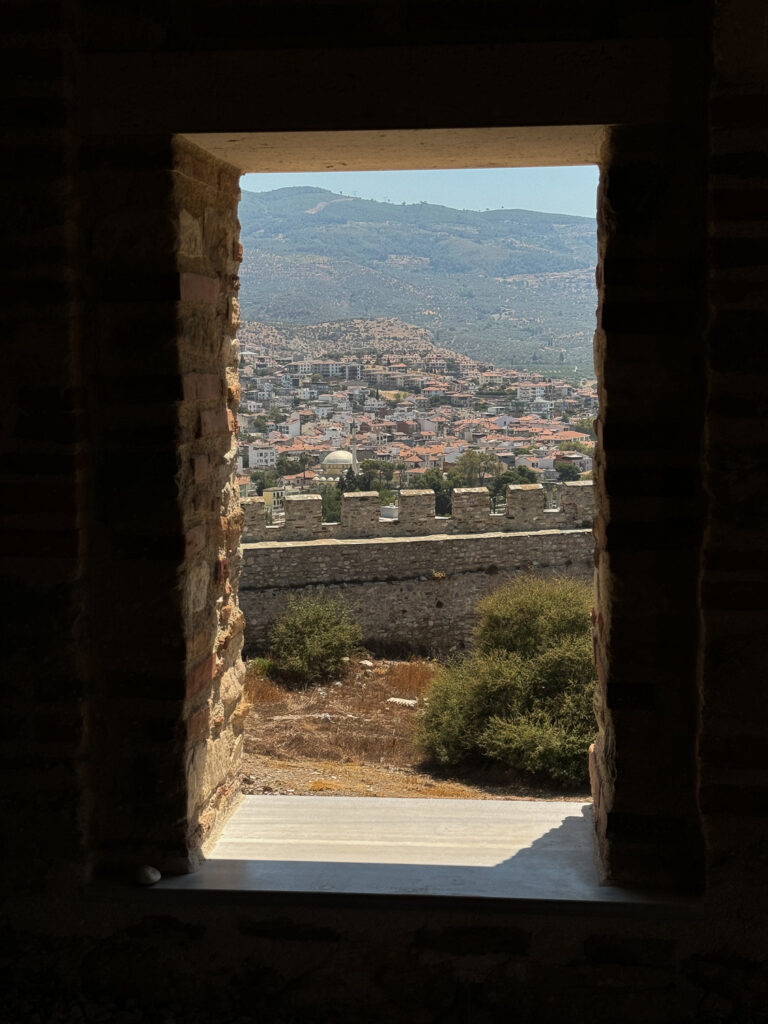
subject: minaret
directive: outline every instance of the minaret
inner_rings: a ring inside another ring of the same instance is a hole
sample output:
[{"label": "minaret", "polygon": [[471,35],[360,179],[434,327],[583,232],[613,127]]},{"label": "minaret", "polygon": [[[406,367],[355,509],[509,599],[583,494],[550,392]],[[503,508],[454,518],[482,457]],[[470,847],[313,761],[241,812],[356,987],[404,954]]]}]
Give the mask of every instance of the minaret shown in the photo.
[{"label": "minaret", "polygon": [[358,462],[356,452],[357,433],[355,420],[353,418],[351,425],[350,442],[350,446],[352,457],[352,468],[354,473],[357,474],[358,470]]}]

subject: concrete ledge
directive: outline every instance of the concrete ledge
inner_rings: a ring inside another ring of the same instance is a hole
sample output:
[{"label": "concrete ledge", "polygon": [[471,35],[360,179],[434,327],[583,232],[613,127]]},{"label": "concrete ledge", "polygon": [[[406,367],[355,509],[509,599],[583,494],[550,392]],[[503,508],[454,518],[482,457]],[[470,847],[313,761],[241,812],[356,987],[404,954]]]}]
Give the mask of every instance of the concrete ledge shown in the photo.
[{"label": "concrete ledge", "polygon": [[164,880],[153,891],[234,891],[447,897],[603,904],[657,902],[673,904],[680,900],[600,885],[594,861],[591,804],[580,801],[452,800],[295,796],[246,796],[224,828],[205,865],[195,874]]}]

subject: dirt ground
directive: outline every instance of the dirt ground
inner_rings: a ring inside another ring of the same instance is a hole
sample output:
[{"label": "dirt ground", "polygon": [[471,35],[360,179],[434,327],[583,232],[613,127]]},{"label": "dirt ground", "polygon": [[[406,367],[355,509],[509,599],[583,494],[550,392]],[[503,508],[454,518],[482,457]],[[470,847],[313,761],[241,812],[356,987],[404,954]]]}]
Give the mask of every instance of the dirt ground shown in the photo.
[{"label": "dirt ground", "polygon": [[297,691],[286,690],[269,680],[252,663],[246,678],[245,693],[250,705],[245,727],[245,753],[240,771],[242,791],[247,794],[276,794],[484,799],[589,799],[589,793],[559,790],[534,785],[511,772],[492,770],[447,774],[425,764],[417,739],[419,718],[436,666],[425,660],[401,662],[363,659],[349,662],[341,678],[323,686]]}]

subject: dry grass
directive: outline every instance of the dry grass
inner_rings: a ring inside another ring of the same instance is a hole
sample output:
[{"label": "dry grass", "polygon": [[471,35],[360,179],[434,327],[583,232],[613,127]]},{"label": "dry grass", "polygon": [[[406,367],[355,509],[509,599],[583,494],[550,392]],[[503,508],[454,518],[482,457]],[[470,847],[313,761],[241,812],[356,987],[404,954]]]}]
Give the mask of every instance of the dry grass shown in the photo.
[{"label": "dry grass", "polygon": [[427,694],[433,680],[436,668],[434,663],[422,660],[392,663],[388,668],[385,679],[392,690],[392,695],[412,699],[421,699]]},{"label": "dry grass", "polygon": [[264,674],[257,662],[251,662],[247,668],[243,686],[243,695],[246,703],[255,706],[262,706],[272,703],[279,703],[284,699],[285,691]]},{"label": "dry grass", "polygon": [[388,703],[390,697],[422,701],[434,675],[434,665],[420,659],[412,662],[379,662],[369,669],[356,662],[350,663],[344,678],[328,685],[300,691],[286,690],[266,678],[257,664],[249,666],[245,684],[246,699],[253,706],[246,727],[246,749],[271,756],[317,758],[330,761],[398,765],[411,765],[421,760],[422,753],[416,742],[419,714],[416,708]]},{"label": "dry grass", "polygon": [[[431,771],[423,762],[424,754],[417,741],[420,713],[437,666],[426,660],[402,662],[380,661],[367,668],[358,661],[350,661],[342,678],[330,684],[301,691],[285,689],[271,681],[257,662],[249,665],[244,686],[250,708],[245,722],[245,753],[241,775],[244,793],[303,793],[326,795],[495,799],[574,798],[573,793],[539,789],[509,772],[498,769],[480,772],[450,773]],[[418,701],[416,707],[387,703],[390,696]]]},{"label": "dry grass", "polygon": [[461,799],[529,799],[533,796],[546,797],[552,794],[532,794],[529,789],[511,784],[509,779],[445,778],[431,775],[428,771],[413,767],[408,768],[377,764],[357,764],[296,757],[279,758],[247,754],[244,760],[241,782],[243,792],[257,794],[279,793],[330,796]]}]

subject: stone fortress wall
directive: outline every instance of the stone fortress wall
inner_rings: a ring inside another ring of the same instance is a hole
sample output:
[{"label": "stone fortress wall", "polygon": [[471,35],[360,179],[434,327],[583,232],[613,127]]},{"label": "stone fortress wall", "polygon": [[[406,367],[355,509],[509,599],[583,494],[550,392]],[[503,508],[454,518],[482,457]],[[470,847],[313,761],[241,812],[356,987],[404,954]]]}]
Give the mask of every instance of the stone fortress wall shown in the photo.
[{"label": "stone fortress wall", "polygon": [[243,500],[244,522],[242,539],[244,543],[272,541],[282,544],[292,541],[338,538],[347,539],[545,530],[591,528],[594,509],[592,481],[575,481],[554,485],[508,485],[504,512],[492,513],[487,488],[454,488],[451,517],[435,517],[435,496],[432,490],[404,490],[399,493],[398,519],[380,519],[380,501],[377,491],[343,493],[340,523],[322,523],[322,503],[319,494],[287,495],[284,502],[285,522],[277,525],[267,525],[265,499],[256,497]]},{"label": "stone fortress wall", "polygon": [[293,593],[311,593],[340,596],[363,627],[365,644],[375,651],[437,653],[465,647],[471,639],[477,600],[503,583],[531,572],[541,575],[566,574],[590,579],[593,571],[592,482],[574,482],[560,485],[557,507],[551,507],[553,495],[540,484],[509,486],[505,512],[491,514],[486,488],[462,488],[453,490],[453,517],[435,517],[433,491],[401,491],[398,521],[380,520],[377,492],[355,492],[343,495],[340,524],[321,523],[321,499],[315,495],[287,496],[285,503],[285,526],[266,526],[263,499],[246,499],[239,600],[246,619],[246,646],[253,653],[267,645],[269,631]]}]

